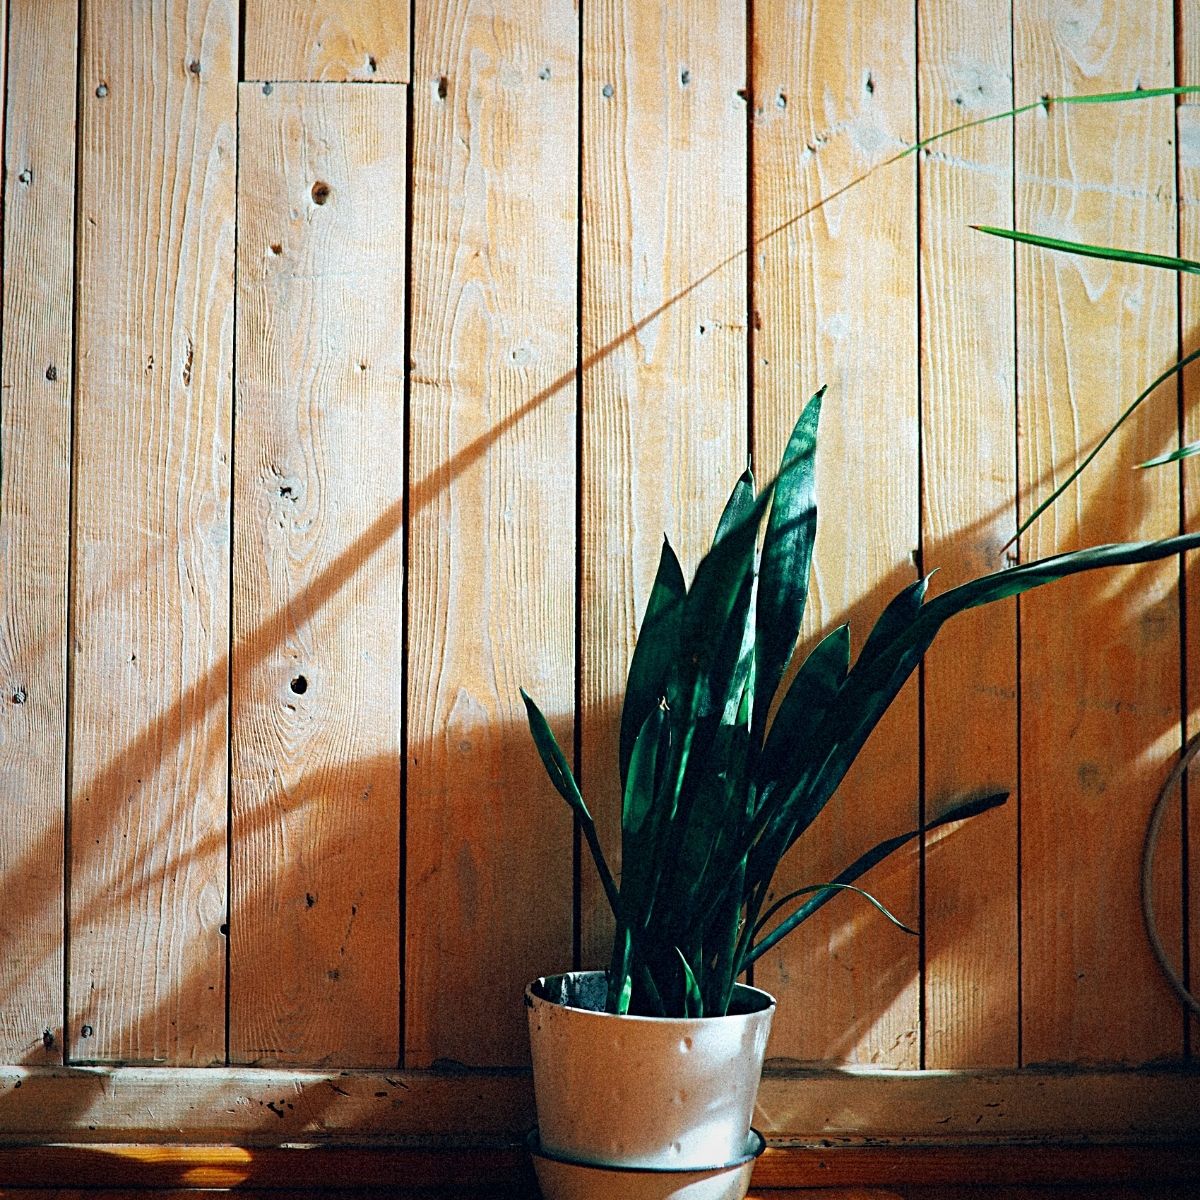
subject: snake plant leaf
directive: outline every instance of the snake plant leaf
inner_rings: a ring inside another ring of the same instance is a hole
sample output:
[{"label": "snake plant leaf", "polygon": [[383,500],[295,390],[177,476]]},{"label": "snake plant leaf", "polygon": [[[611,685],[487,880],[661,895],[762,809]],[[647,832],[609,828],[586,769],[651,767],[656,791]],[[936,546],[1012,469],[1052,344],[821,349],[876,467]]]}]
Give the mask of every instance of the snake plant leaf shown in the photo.
[{"label": "snake plant leaf", "polygon": [[1176,272],[1200,274],[1200,262],[1189,259],[1134,250],[1096,245],[1036,234],[1025,231],[980,225],[972,225],[971,229],[1009,240],[1051,250],[1066,252],[1076,255],[1171,270]]},{"label": "snake plant leaf", "polygon": [[583,820],[591,821],[591,815],[587,808],[570,766],[562,752],[546,719],[537,705],[522,687],[519,692],[526,707],[528,721],[533,740],[550,780],[576,814]]},{"label": "snake plant leaf", "polygon": [[659,801],[662,784],[661,776],[663,764],[669,753],[670,729],[666,709],[660,704],[647,718],[635,744],[626,781],[622,814],[622,872],[620,892],[625,913],[638,929],[646,928],[654,896],[646,894],[655,860],[654,852],[659,836],[659,827],[664,818],[663,808]]},{"label": "snake plant leaf", "polygon": [[[743,970],[769,950],[822,907],[845,885],[850,885],[877,864],[920,835],[922,831],[918,828],[885,840],[874,846],[837,875],[830,883],[821,886],[815,895],[748,950],[740,965]],[[981,814],[1006,802],[1009,793],[999,792],[976,797],[954,806],[924,827],[928,830]]]},{"label": "snake plant leaf", "polygon": [[774,791],[794,786],[800,766],[812,752],[811,737],[844,681],[849,668],[850,648],[849,624],[842,624],[825,636],[807,656],[792,681],[770,727],[755,773],[755,795],[759,804]]},{"label": "snake plant leaf", "polygon": [[685,916],[694,913],[700,887],[712,879],[711,868],[723,838],[737,828],[740,822],[744,791],[744,767],[747,756],[749,729],[744,723],[728,724],[721,722],[711,733],[702,749],[695,753],[695,781],[690,790],[690,803],[681,807],[677,828],[678,838],[672,854],[677,866],[670,882],[669,911]]},{"label": "snake plant leaf", "polygon": [[750,515],[754,502],[754,477],[748,466],[736,483],[719,520],[712,544],[717,544],[734,528]]},{"label": "snake plant leaf", "polygon": [[1139,468],[1148,468],[1163,465],[1182,460],[1200,453],[1200,441],[1189,443],[1174,450],[1150,459],[1138,464]]},{"label": "snake plant leaf", "polygon": [[1172,557],[1200,547],[1200,533],[1194,532],[1150,542],[1112,543],[1064,553],[1008,568],[959,585],[935,597],[925,605],[916,624],[927,624],[937,629],[956,613],[1022,594],[1037,587],[1089,570],[1141,564]]},{"label": "snake plant leaf", "polygon": [[630,968],[632,957],[632,938],[628,927],[617,928],[614,940],[607,978],[606,1011],[616,1015],[624,1015],[628,1012],[632,996],[633,982]]},{"label": "snake plant leaf", "polygon": [[775,483],[774,498],[762,547],[755,621],[755,661],[756,693],[753,718],[754,743],[761,746],[771,704],[793,653],[806,606],[811,563],[817,521],[815,463],[819,418],[825,390],[823,386],[807,403],[790,436]]},{"label": "snake plant leaf", "polygon": [[684,979],[685,1017],[704,1017],[704,1006],[702,994],[697,982],[693,971],[682,951],[676,947],[676,952],[682,965]]},{"label": "snake plant leaf", "polygon": [[860,661],[868,662],[885,647],[891,644],[896,637],[911,626],[919,614],[927,592],[932,573],[917,580],[903,589],[888,603],[872,628],[860,654]]},{"label": "snake plant leaf", "polygon": [[679,649],[679,629],[686,586],[679,560],[665,537],[655,578],[630,665],[621,719],[619,760],[622,789],[626,784],[630,761],[636,740],[647,718],[658,706],[666,691],[667,679]]},{"label": "snake plant leaf", "polygon": [[958,613],[1018,595],[1069,576],[1094,569],[1144,563],[1166,558],[1200,547],[1200,532],[1152,542],[1116,543],[1065,553],[1013,567],[972,580],[947,591],[924,604],[913,623],[866,662],[860,655],[816,735],[818,741],[827,741],[832,748],[812,788],[814,802],[823,804],[845,775],[870,734],[946,621]]},{"label": "snake plant leaf", "polygon": [[[1200,348],[1197,348],[1166,369],[1139,393],[1100,439],[1064,479],[1025,519],[1002,549],[1012,545],[1062,494],[1082,473],[1138,407],[1163,383],[1172,376],[1180,372],[1200,356]],[[1159,459],[1154,459],[1141,465],[1152,466],[1173,460],[1170,456]],[[1186,457],[1180,452],[1178,457]]]},{"label": "snake plant leaf", "polygon": [[765,804],[770,789],[764,788],[764,815],[770,814],[769,822],[759,821],[762,835],[752,855],[751,874],[761,886],[768,883],[773,864],[808,829],[830,799],[872,730],[920,659],[929,643],[918,645],[896,665],[893,672],[856,697],[857,705],[846,704],[843,692],[855,678],[861,678],[863,668],[912,627],[920,613],[930,577],[926,576],[905,587],[889,602],[874,625],[852,671],[844,674],[834,695],[827,694],[818,711],[814,708],[804,729],[807,754],[789,761],[790,770],[773,791],[786,797],[783,803]]},{"label": "snake plant leaf", "polygon": [[755,926],[755,933],[761,932],[770,921],[773,916],[793,900],[816,893],[847,891],[854,893],[866,900],[891,923],[904,932],[918,937],[918,931],[905,924],[876,897],[864,889],[849,883],[839,883],[831,882],[806,886],[792,891],[773,904],[770,909],[760,917]]},{"label": "snake plant leaf", "polygon": [[579,821],[607,898],[619,928],[624,924],[619,894],[601,847],[592,816],[587,808],[570,766],[562,752],[546,719],[536,704],[522,687],[519,692],[525,704],[531,735],[550,780],[572,809]]},{"label": "snake plant leaf", "polygon": [[[756,497],[748,512],[735,522],[698,565],[684,602],[680,628],[680,652],[670,691],[682,708],[681,723],[692,730],[695,721],[726,711],[730,695],[737,693],[746,623],[746,608],[753,594],[753,578],[755,570],[757,530],[774,490],[771,484]],[[690,736],[678,739],[685,760],[690,751]]]}]

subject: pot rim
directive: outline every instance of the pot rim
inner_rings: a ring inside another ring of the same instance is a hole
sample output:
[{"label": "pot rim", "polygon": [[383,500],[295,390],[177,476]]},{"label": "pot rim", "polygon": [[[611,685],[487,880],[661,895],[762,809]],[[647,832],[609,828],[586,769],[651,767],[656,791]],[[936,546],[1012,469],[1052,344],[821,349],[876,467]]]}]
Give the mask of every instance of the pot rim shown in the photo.
[{"label": "pot rim", "polygon": [[766,1139],[760,1131],[751,1127],[745,1152],[731,1161],[715,1165],[686,1166],[611,1164],[572,1158],[568,1156],[548,1151],[540,1145],[539,1127],[535,1125],[524,1138],[526,1148],[533,1157],[566,1165],[592,1169],[628,1173],[667,1174],[704,1174],[735,1170],[758,1158],[766,1149]]},{"label": "pot rim", "polygon": [[664,1017],[636,1014],[617,1014],[566,1004],[545,995],[537,989],[548,981],[572,977],[603,976],[605,971],[593,970],[589,971],[568,971],[540,976],[526,986],[524,994],[526,1007],[532,1008],[535,1001],[590,1017],[631,1022],[644,1022],[662,1025],[672,1022],[689,1025],[727,1020],[744,1020],[768,1013],[776,1007],[776,1000],[770,993],[748,984],[735,983],[735,994],[751,1002],[752,1006],[742,1011],[698,1017]]}]

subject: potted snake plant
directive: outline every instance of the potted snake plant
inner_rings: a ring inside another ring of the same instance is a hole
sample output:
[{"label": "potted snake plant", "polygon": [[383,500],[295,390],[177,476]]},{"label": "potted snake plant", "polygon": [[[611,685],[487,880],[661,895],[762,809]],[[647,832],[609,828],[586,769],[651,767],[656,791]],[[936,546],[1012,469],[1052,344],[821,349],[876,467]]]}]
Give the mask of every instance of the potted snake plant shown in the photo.
[{"label": "potted snake plant", "polygon": [[[771,881],[781,860],[827,804],[871,733],[948,618],[1086,570],[1148,562],[1200,546],[1200,534],[1089,548],[1003,569],[927,599],[928,576],[907,586],[887,605],[852,661],[849,628],[842,624],[817,642],[783,688],[804,614],[817,521],[815,478],[818,427],[823,392],[815,394],[796,423],[774,481],[757,493],[749,470],[738,480],[690,586],[666,540],[628,673],[621,717],[618,768],[623,787],[620,878],[605,860],[595,824],[566,759],[535,701],[522,691],[532,735],[548,775],[578,820],[616,922],[608,969],[541,978],[527,990],[538,1120],[535,1158],[642,1170],[732,1168],[762,1146],[749,1127],[774,1002],[767,994],[738,982],[745,970],[840,892],[853,891],[902,924],[856,882],[872,867],[919,834],[918,829],[881,842],[836,874],[768,904]],[[962,820],[1005,802],[996,793],[950,808],[934,824]]]},{"label": "potted snake plant", "polygon": [[[629,670],[622,711],[618,768],[623,789],[620,878],[605,860],[595,825],[568,763],[536,703],[522,690],[532,734],[547,774],[578,820],[615,920],[614,939],[608,969],[540,978],[526,989],[539,1126],[529,1140],[544,1193],[553,1200],[602,1195],[737,1200],[748,1188],[752,1160],[764,1143],[749,1127],[775,1002],[768,994],[739,982],[745,970],[843,890],[855,892],[907,933],[913,933],[856,882],[871,868],[920,834],[919,829],[882,841],[836,874],[768,903],[775,870],[830,800],[869,736],[949,618],[1081,572],[1163,559],[1200,546],[1200,534],[1087,548],[989,573],[927,600],[929,575],[902,589],[884,609],[853,661],[848,625],[839,626],[820,640],[788,678],[805,608],[816,528],[815,467],[823,389],[809,401],[791,433],[776,479],[758,494],[749,470],[738,480],[689,587],[666,539]],[[982,231],[1047,249],[1199,274],[1200,262],[981,226]],[[1057,104],[1113,103],[1197,92],[1197,87],[1168,87],[1099,95],[1050,98],[948,130],[909,147],[899,157],[961,129]],[[1056,500],[1156,388],[1200,356],[1196,349],[1148,384],[1096,446],[1018,528],[1017,537]],[[925,829],[971,817],[1006,802],[1002,792],[953,806]],[[1198,441],[1141,464],[1156,467],[1200,453]]]}]

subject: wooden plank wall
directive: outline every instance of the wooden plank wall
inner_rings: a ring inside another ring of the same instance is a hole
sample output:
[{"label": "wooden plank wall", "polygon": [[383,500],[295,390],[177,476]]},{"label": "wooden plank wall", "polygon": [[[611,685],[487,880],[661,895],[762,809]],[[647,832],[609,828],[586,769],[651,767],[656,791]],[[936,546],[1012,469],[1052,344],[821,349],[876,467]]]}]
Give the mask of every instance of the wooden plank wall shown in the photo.
[{"label": "wooden plank wall", "polygon": [[[484,0],[389,5],[8,0],[6,4],[0,465],[0,1062],[171,1066],[520,1067],[526,1062],[520,988],[534,974],[605,959],[604,903],[528,740],[517,688],[542,702],[603,820],[616,814],[613,761],[621,682],[665,531],[690,571],[748,454],[766,476],[804,399],[827,383],[819,482],[822,524],[805,645],[847,618],[861,636],[897,588],[936,566],[941,588],[999,565],[1012,528],[1148,381],[1196,341],[1197,293],[1168,276],[1022,251],[969,231],[972,221],[1195,254],[1200,106],[1162,98],[1117,108],[1053,106],[897,156],[917,138],[1040,96],[1200,81],[1200,19],[1168,0],[1114,0],[1103,15],[1050,1],[1016,7],[963,0],[777,2]],[[949,1068],[1184,1061],[1196,1039],[1147,952],[1137,907],[1139,845],[1151,802],[1195,708],[1199,580],[1169,565],[1064,587],[957,622],[907,689],[780,886],[808,884],[965,792],[1007,785],[1014,801],[975,824],[940,832],[876,873],[871,888],[925,932],[909,941],[852,899],[839,899],[757,970],[781,1003],[770,1056],[783,1063]],[[1195,372],[1155,400],[1014,552],[1025,558],[1100,540],[1161,536],[1200,518],[1193,472],[1127,469],[1199,424]],[[1172,808],[1156,890],[1170,953],[1200,955],[1197,807]]]}]

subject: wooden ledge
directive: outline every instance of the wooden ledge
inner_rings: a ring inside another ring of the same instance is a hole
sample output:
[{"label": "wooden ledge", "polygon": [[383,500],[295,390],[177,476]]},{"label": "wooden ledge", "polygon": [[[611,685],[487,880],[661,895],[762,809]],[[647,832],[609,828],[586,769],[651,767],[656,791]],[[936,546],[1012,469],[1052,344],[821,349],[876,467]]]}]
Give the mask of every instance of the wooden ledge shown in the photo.
[{"label": "wooden ledge", "polygon": [[[0,1068],[0,1144],[70,1143],[274,1146],[297,1143],[397,1147],[469,1146],[499,1148],[513,1145],[535,1122],[531,1084],[524,1072],[426,1072],[127,1067],[5,1068]],[[820,1147],[1054,1143],[1200,1143],[1200,1074],[1194,1070],[1158,1068],[1149,1070],[957,1072],[786,1071],[768,1073],[763,1079],[755,1122],[774,1143]]]}]

